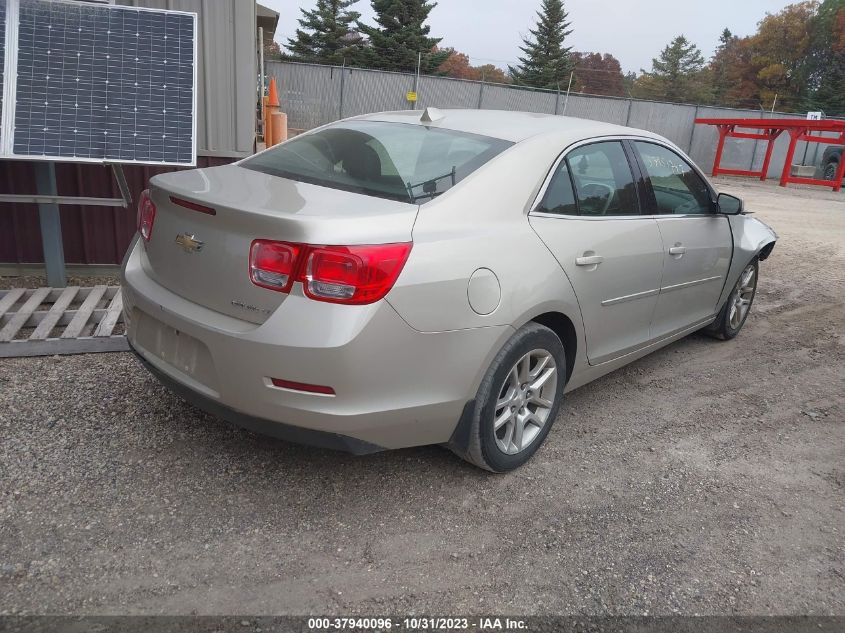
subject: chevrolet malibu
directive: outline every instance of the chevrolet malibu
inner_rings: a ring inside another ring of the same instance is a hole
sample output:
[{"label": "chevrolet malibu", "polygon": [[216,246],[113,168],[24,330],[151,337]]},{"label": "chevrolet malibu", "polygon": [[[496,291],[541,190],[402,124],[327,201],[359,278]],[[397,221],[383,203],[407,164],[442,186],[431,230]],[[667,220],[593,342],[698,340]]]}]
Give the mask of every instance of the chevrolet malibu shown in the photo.
[{"label": "chevrolet malibu", "polygon": [[123,263],[123,281],[128,338],[137,355],[157,378],[201,409],[245,427],[284,439],[359,453],[440,443],[475,465],[498,473],[524,464],[545,441],[568,392],[697,330],[730,340],[741,331],[755,297],[759,262],[769,257],[777,237],[771,229],[745,212],[741,200],[715,191],[691,160],[665,138],[640,130],[571,118],[514,112],[432,109],[367,115],[324,126],[235,164],[155,176],[139,201],[138,234]]}]

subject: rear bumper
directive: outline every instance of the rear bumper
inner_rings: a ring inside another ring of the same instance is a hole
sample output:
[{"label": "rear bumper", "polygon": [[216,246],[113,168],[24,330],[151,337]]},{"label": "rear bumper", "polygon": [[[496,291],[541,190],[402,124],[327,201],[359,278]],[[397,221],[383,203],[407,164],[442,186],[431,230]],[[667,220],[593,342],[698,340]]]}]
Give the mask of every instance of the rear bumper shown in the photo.
[{"label": "rear bumper", "polygon": [[208,413],[235,425],[261,434],[292,442],[326,449],[343,451],[357,455],[364,455],[384,451],[383,447],[350,437],[328,432],[324,432],[294,426],[241,413],[199,393],[160,370],[149,362],[132,347],[132,350],[148,371],[159,380],[162,384],[191,404]]},{"label": "rear bumper", "polygon": [[[262,325],[238,320],[184,299],[157,283],[145,272],[141,245],[136,244],[124,262],[123,277],[127,338],[137,354],[164,383],[207,412],[266,434],[300,442],[358,453],[449,442],[466,403],[474,397],[484,371],[513,330],[508,326],[430,333],[414,331],[386,301],[366,306],[347,306],[311,301],[296,287]],[[275,388],[270,378],[333,387],[335,397]]]}]

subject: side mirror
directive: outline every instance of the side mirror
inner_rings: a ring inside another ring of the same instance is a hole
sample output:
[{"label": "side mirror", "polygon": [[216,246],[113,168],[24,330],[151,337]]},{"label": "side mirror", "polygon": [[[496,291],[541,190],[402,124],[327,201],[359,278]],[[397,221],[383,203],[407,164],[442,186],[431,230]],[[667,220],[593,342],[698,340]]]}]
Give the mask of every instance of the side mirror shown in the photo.
[{"label": "side mirror", "polygon": [[744,212],[744,202],[738,197],[723,193],[720,193],[717,198],[717,204],[718,212],[725,215],[738,215]]}]

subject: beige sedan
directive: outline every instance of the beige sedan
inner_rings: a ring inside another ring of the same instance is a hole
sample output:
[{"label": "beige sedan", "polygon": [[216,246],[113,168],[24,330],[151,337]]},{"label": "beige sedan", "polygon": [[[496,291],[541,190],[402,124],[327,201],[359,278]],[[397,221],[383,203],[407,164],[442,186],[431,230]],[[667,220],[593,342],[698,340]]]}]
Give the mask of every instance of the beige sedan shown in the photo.
[{"label": "beige sedan", "polygon": [[699,329],[730,340],[742,329],[755,295],[759,262],[767,258],[778,238],[770,228],[744,212],[741,200],[716,192],[688,157],[666,139],[643,131],[577,119],[515,112],[431,109],[367,115],[319,128],[236,164],[155,176],[139,204],[139,233],[123,264],[128,341],[153,373],[190,402],[227,420],[285,439],[360,453],[425,444],[442,444],[482,468],[503,473],[524,464],[544,442],[568,392]]}]

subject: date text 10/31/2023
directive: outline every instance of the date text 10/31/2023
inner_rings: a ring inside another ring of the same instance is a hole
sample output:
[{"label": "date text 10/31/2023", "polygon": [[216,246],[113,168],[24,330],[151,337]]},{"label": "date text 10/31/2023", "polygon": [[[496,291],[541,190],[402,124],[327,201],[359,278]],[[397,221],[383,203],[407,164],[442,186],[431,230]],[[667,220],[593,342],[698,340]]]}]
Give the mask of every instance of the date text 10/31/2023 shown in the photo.
[{"label": "date text 10/31/2023", "polygon": [[394,618],[386,617],[366,617],[362,618],[344,617],[325,617],[308,618],[308,630],[318,631],[325,630],[355,630],[363,632],[372,631],[388,631],[394,629],[414,631],[447,631],[472,630],[481,632],[490,631],[527,631],[527,623],[521,619],[494,617],[480,617],[476,618],[456,617],[419,617]]}]

